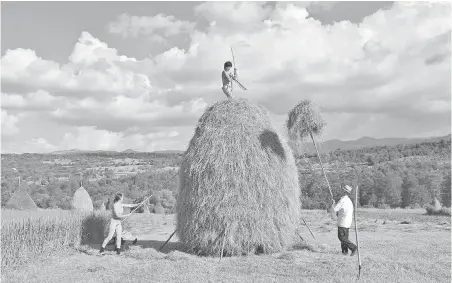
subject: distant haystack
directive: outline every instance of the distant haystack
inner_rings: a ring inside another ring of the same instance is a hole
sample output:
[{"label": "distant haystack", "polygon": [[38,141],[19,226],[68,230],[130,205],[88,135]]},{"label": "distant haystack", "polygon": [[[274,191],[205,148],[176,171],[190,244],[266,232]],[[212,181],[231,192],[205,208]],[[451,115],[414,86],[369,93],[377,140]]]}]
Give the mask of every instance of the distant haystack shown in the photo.
[{"label": "distant haystack", "polygon": [[163,207],[160,203],[157,203],[154,207],[154,213],[159,214],[163,214],[165,213],[165,209]]},{"label": "distant haystack", "polygon": [[93,204],[91,198],[88,193],[82,185],[74,194],[72,203],[72,207],[77,210],[84,211],[93,211]]},{"label": "distant haystack", "polygon": [[150,214],[150,212],[148,204],[144,204],[143,206],[142,213],[146,214]]},{"label": "distant haystack", "polygon": [[38,209],[37,205],[35,203],[32,199],[27,192],[27,187],[26,185],[22,185],[16,190],[9,200],[5,206],[5,207],[9,209],[26,210],[37,211]]},{"label": "distant haystack", "polygon": [[441,210],[442,206],[438,199],[435,197],[433,203],[435,210]]},{"label": "distant haystack", "polygon": [[292,152],[273,126],[268,111],[245,100],[224,100],[208,108],[200,119],[194,135],[183,158],[180,170],[180,185],[177,203],[177,229],[178,237],[185,246],[201,254],[218,255],[224,245],[224,251],[230,255],[239,255],[251,253],[270,253],[283,251],[293,244],[300,213],[298,173]]},{"label": "distant haystack", "polygon": [[103,201],[99,209],[101,211],[105,211],[106,209],[105,203]]}]

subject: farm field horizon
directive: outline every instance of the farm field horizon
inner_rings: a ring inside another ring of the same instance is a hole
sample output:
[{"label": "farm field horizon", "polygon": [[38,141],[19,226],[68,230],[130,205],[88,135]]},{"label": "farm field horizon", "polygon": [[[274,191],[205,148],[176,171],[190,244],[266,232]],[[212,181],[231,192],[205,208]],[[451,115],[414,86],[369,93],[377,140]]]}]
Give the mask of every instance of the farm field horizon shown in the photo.
[{"label": "farm field horizon", "polygon": [[[355,282],[357,275],[357,257],[341,256],[335,223],[323,210],[302,210],[302,215],[315,235],[315,241],[304,225],[300,225],[299,232],[305,241],[297,244],[290,250],[280,253],[239,257],[224,257],[219,263],[219,257],[208,257],[196,256],[186,252],[175,235],[161,252],[157,251],[174,230],[174,215],[142,214],[134,214],[123,227],[139,240],[136,245],[129,245],[121,255],[117,256],[109,245],[106,256],[97,256],[100,243],[93,242],[72,248],[67,248],[52,254],[40,256],[19,268],[11,269],[3,269],[1,282]],[[450,282],[450,224],[450,217],[425,215],[425,209],[374,209],[358,208],[358,223],[362,262],[363,267],[360,282],[386,282]],[[350,229],[350,239],[355,242],[354,225]],[[410,224],[401,224],[404,220]]]}]

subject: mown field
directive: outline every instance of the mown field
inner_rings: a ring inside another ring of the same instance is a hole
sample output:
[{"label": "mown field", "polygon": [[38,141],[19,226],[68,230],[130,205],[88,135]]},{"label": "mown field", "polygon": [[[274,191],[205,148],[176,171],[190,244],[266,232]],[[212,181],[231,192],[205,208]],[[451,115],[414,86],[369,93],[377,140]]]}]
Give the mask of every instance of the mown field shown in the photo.
[{"label": "mown field", "polygon": [[[174,230],[174,215],[165,216],[153,214],[134,214],[124,228],[139,239],[137,245],[129,247],[118,257],[110,246],[106,256],[96,256],[101,240],[96,231],[103,229],[105,214],[84,215],[63,211],[43,211],[31,214],[2,211],[2,269],[1,282],[227,282],[355,282],[357,275],[357,257],[344,256],[340,254],[340,246],[334,221],[330,219],[325,211],[313,210],[303,210],[303,215],[315,236],[315,241],[305,226],[300,225],[300,234],[305,240],[286,252],[268,255],[223,258],[220,263],[218,257],[198,257],[184,252],[184,248],[174,237],[161,253],[157,250]],[[447,216],[427,216],[424,209],[409,210],[405,209],[358,209],[358,220],[362,265],[361,282],[451,282],[451,219]],[[20,264],[4,267],[4,258],[20,245]],[[35,254],[32,245],[37,245],[44,252]],[[350,230],[350,238],[355,242],[353,226]],[[20,238],[15,229],[21,229]],[[53,238],[54,244],[45,243]],[[48,235],[40,240],[40,235]],[[69,219],[78,219],[74,223]]]}]

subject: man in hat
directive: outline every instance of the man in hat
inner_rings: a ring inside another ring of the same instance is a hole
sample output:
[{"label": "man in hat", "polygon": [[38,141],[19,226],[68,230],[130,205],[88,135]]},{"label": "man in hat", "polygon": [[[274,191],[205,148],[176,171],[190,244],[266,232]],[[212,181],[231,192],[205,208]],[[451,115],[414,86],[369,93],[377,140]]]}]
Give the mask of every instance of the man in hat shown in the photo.
[{"label": "man in hat", "polygon": [[349,240],[349,229],[352,223],[353,211],[354,207],[352,202],[349,196],[352,190],[350,186],[346,185],[340,188],[344,191],[343,195],[337,204],[335,204],[333,199],[332,207],[332,211],[336,212],[337,219],[338,233],[338,237],[341,243],[342,255],[348,255],[348,250],[352,251],[351,252],[351,256],[354,256],[357,250],[357,246]]}]

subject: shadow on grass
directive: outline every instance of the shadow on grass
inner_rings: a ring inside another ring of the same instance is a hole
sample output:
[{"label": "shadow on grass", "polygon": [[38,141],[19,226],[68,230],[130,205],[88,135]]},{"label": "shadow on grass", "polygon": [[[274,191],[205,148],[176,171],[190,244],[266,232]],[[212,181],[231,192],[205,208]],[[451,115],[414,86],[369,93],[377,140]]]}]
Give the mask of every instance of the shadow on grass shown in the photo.
[{"label": "shadow on grass", "polygon": [[[127,241],[121,245],[121,249],[126,251],[133,247],[138,247],[142,249],[153,249],[157,251],[162,247],[165,241],[150,240],[139,240],[134,245],[131,241]],[[177,242],[168,242],[163,248],[160,252],[166,254],[170,253],[174,251],[177,251],[185,253],[190,253],[181,243]],[[101,242],[94,243],[92,242],[84,243],[84,244],[95,250],[99,250],[101,246]],[[115,244],[108,244],[105,249],[107,251],[114,251]]]}]

